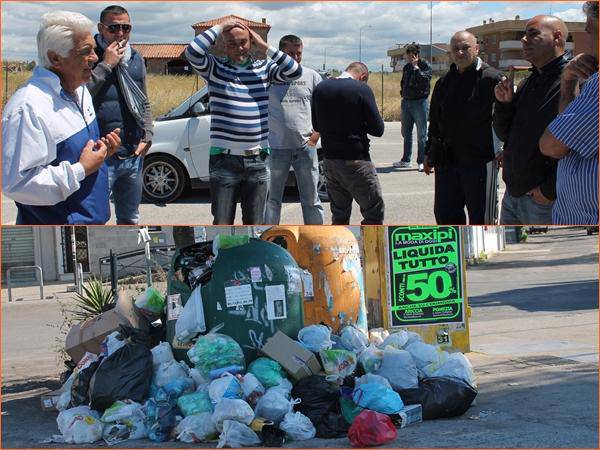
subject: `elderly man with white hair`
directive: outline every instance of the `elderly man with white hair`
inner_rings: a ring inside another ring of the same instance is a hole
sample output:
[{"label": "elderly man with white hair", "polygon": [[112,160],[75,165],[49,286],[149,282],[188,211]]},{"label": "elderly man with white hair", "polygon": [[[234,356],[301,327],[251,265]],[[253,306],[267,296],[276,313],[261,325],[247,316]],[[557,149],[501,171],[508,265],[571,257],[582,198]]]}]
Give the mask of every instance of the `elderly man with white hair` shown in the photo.
[{"label": "elderly man with white hair", "polygon": [[30,79],[11,97],[4,110],[2,120],[3,168],[3,193],[15,201],[18,209],[17,224],[104,224],[110,217],[108,177],[104,159],[120,146],[118,129],[101,138],[99,132],[91,97],[85,85],[91,77],[91,67],[98,60],[94,50],[95,43],[91,33],[94,23],[80,13],[57,11],[43,15],[37,38],[39,64]]}]

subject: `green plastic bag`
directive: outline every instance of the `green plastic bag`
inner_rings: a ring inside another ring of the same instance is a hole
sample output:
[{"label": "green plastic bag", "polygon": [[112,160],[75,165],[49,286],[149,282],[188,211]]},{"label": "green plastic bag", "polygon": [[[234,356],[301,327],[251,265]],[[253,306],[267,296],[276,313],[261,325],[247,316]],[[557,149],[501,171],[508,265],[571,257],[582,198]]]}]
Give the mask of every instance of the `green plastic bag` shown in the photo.
[{"label": "green plastic bag", "polygon": [[213,243],[213,254],[217,256],[220,249],[226,249],[248,244],[251,238],[247,235],[225,235],[219,234],[214,238]]},{"label": "green plastic bag", "polygon": [[351,351],[339,349],[328,349],[319,351],[323,367],[327,375],[326,379],[329,381],[334,381],[341,384],[344,378],[353,374],[356,368],[357,360],[356,355]]},{"label": "green plastic bag", "polygon": [[165,299],[158,290],[151,286],[138,296],[135,302],[135,306],[139,309],[145,314],[154,317],[160,316],[164,309],[165,305]]},{"label": "green plastic bag", "polygon": [[274,360],[264,357],[259,357],[249,365],[248,372],[252,373],[261,383],[266,389],[279,385],[279,383],[286,377],[280,364]]},{"label": "green plastic bag", "polygon": [[363,409],[363,408],[355,404],[353,400],[347,397],[341,396],[340,401],[341,413],[343,417],[348,424],[352,424],[355,418]]},{"label": "green plastic bag", "polygon": [[177,401],[177,404],[184,416],[188,416],[203,413],[213,413],[213,406],[208,391],[201,391],[189,394],[185,394],[179,397]]},{"label": "green plastic bag", "polygon": [[211,370],[218,369],[230,366],[240,366],[245,369],[245,361],[243,352],[239,344],[232,338],[226,335],[213,332],[215,330],[220,328],[216,327],[204,336],[199,337],[195,344],[187,353],[189,359],[199,371],[203,377],[209,378]]}]

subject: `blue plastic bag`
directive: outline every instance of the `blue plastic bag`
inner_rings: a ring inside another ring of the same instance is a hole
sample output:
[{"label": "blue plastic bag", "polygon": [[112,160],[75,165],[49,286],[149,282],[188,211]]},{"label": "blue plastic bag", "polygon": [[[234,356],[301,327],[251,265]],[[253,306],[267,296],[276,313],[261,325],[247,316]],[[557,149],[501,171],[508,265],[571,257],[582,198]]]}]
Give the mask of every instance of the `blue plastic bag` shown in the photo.
[{"label": "blue plastic bag", "polygon": [[365,383],[354,389],[352,398],[355,404],[363,408],[378,412],[385,414],[394,414],[399,412],[404,406],[403,402],[398,393],[384,385],[379,383]]}]

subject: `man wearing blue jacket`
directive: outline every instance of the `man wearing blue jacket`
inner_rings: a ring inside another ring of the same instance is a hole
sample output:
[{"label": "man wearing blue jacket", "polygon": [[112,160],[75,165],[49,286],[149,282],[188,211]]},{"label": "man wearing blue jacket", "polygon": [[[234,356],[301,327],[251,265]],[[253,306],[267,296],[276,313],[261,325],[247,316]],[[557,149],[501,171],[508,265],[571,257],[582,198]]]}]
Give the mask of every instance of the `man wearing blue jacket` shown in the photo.
[{"label": "man wearing blue jacket", "polygon": [[94,41],[90,31],[94,24],[89,19],[78,13],[62,11],[44,14],[37,38],[39,63],[30,79],[10,99],[3,111],[2,126],[3,162],[2,166],[4,194],[15,201],[18,209],[17,224],[29,225],[52,224],[104,224],[110,217],[108,177],[104,160],[120,146],[117,128],[101,138],[91,98],[85,84],[91,78],[91,69],[97,58],[94,52]]}]

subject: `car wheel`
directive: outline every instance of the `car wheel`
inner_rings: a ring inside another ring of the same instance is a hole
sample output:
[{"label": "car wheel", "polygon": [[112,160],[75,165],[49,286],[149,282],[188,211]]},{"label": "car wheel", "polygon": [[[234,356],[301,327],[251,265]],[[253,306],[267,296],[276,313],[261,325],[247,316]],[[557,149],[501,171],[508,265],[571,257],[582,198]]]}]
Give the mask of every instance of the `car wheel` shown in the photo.
[{"label": "car wheel", "polygon": [[164,155],[152,155],[145,158],[143,170],[143,197],[147,200],[154,203],[167,203],[175,201],[180,196],[184,189],[186,184],[186,175],[182,166],[178,161],[171,157]]},{"label": "car wheel", "polygon": [[324,171],[323,157],[321,153],[318,156],[318,164],[319,176],[317,186],[317,190],[319,198],[322,202],[329,202],[329,196],[327,190],[326,181]]}]

